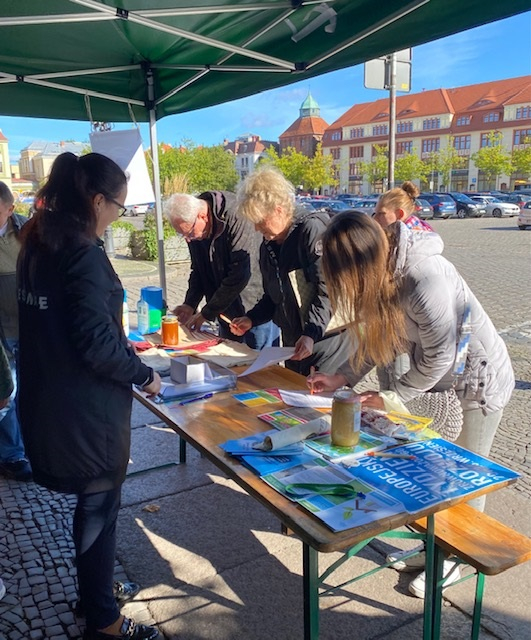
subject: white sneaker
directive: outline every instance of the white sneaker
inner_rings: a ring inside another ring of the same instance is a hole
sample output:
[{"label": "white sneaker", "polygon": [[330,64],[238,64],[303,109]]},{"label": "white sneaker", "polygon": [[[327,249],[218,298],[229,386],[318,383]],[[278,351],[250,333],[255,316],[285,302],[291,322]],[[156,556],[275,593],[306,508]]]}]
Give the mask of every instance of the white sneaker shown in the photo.
[{"label": "white sneaker", "polygon": [[423,543],[421,545],[412,549],[401,551],[397,551],[387,555],[386,560],[387,563],[391,563],[389,567],[401,572],[412,572],[421,569],[425,566],[425,547]]},{"label": "white sneaker", "polygon": [[6,588],[1,578],[0,580],[0,600],[2,600],[2,599],[6,593]]},{"label": "white sneaker", "polygon": [[[443,576],[444,580],[443,585],[443,591],[453,583],[460,579],[461,575],[460,570],[460,565],[452,560],[444,560],[443,565]],[[410,592],[415,596],[423,599],[425,596],[425,591],[426,575],[424,571],[411,581],[408,588]]]}]

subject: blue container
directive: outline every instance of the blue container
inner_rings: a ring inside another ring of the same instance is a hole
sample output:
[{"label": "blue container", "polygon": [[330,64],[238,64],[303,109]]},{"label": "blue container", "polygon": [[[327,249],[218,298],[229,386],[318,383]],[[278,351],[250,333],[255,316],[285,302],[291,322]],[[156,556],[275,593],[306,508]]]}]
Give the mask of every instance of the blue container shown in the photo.
[{"label": "blue container", "polygon": [[163,297],[163,292],[162,288],[154,286],[149,286],[141,288],[140,293],[141,299],[146,302],[151,307],[162,311],[164,306]]}]

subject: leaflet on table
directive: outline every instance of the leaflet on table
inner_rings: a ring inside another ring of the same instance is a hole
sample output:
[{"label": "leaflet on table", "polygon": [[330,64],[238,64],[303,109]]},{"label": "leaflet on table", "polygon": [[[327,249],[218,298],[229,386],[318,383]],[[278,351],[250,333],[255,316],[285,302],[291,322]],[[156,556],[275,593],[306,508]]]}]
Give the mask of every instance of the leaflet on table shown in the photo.
[{"label": "leaflet on table", "polygon": [[247,406],[259,406],[265,404],[273,404],[282,402],[278,389],[261,389],[263,390],[258,390],[235,394],[232,396],[238,401]]},{"label": "leaflet on table", "polygon": [[244,455],[238,456],[243,463],[260,476],[271,474],[288,468],[307,463],[314,459],[318,455],[314,452],[305,450],[301,453],[290,455],[279,455],[276,451],[265,455]]},{"label": "leaflet on table", "polygon": [[[277,430],[274,429],[270,431],[253,434],[244,438],[226,441],[218,446],[231,455],[257,455],[266,456],[271,455],[271,451],[266,451],[256,447],[263,443],[265,437],[276,434]],[[303,451],[304,446],[303,442],[297,442],[276,450],[274,455],[294,455]]]},{"label": "leaflet on table", "polygon": [[312,394],[309,389],[303,390],[286,390],[280,389],[279,392],[284,403],[289,406],[298,407],[329,408],[329,410],[332,406],[332,394]]},{"label": "leaflet on table", "polygon": [[365,483],[353,478],[346,470],[337,465],[331,464],[318,457],[307,462],[267,475],[261,476],[263,480],[286,497],[307,509],[334,531],[339,531],[362,525],[403,512],[404,508],[400,502]]},{"label": "leaflet on table", "polygon": [[397,444],[396,440],[383,436],[377,437],[360,430],[359,443],[352,447],[332,445],[330,434],[307,441],[307,446],[313,449],[327,459],[335,462],[356,459],[367,454],[369,452],[376,452]]},{"label": "leaflet on table", "polygon": [[321,418],[324,414],[316,409],[305,407],[300,407],[296,408],[284,409],[258,415],[258,418],[270,424],[278,429],[284,429],[316,419]]},{"label": "leaflet on table", "polygon": [[415,513],[444,500],[467,495],[475,491],[519,477],[518,473],[445,440],[439,438],[430,440],[410,443],[393,448],[393,454],[413,455],[414,459],[389,458],[364,456],[358,460],[359,465],[347,470],[355,478],[368,483],[384,492],[392,492],[393,496],[402,502],[408,512]]},{"label": "leaflet on table", "polygon": [[361,420],[364,427],[373,433],[387,436],[404,441],[411,441],[426,440],[440,437],[438,433],[428,427],[433,422],[433,418],[424,417],[393,411],[386,413],[376,410],[362,410]]},{"label": "leaflet on table", "polygon": [[295,350],[293,347],[266,347],[259,351],[256,360],[245,370],[238,375],[238,377],[242,377],[260,370],[274,364],[277,364],[291,358]]}]

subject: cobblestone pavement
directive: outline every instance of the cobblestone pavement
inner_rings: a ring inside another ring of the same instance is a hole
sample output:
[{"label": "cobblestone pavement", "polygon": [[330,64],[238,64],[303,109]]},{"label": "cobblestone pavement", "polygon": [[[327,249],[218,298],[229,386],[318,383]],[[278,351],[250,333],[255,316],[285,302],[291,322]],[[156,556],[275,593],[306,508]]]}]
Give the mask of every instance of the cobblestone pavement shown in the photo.
[{"label": "cobblestone pavement", "polygon": [[[83,622],[75,618],[73,607],[76,597],[73,551],[70,534],[73,498],[50,493],[32,483],[18,483],[0,478],[0,575],[6,584],[8,593],[0,603],[0,640],[66,640],[79,639]],[[531,233],[518,231],[514,219],[489,219],[435,221],[434,226],[446,242],[445,254],[459,269],[489,314],[508,346],[514,365],[517,382],[511,401],[506,409],[492,449],[492,457],[523,474],[516,488],[527,498],[531,498],[531,316],[530,312],[531,252]],[[158,276],[154,264],[134,263],[120,255],[113,261],[128,291],[132,321],[136,321],[134,308],[141,286],[158,285]],[[167,274],[169,307],[181,303],[187,285],[188,265],[168,265]],[[132,603],[127,606],[138,622],[150,622],[149,612],[143,605]],[[126,578],[122,568],[117,562],[116,575],[118,579]]]}]

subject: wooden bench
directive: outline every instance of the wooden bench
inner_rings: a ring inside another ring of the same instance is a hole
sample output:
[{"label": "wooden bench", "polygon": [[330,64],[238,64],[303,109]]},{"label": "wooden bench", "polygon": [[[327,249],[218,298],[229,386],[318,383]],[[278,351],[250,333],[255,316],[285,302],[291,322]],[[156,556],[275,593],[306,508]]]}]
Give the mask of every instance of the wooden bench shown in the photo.
[{"label": "wooden bench", "polygon": [[[435,514],[435,542],[444,552],[455,556],[476,570],[476,588],[471,638],[475,640],[479,639],[481,612],[485,575],[495,575],[531,559],[531,539],[505,525],[493,518],[465,504],[461,504]],[[427,529],[427,518],[417,520],[411,526],[417,531],[425,533]]]}]

